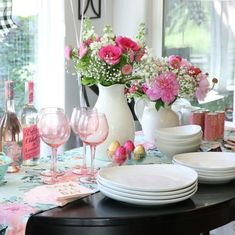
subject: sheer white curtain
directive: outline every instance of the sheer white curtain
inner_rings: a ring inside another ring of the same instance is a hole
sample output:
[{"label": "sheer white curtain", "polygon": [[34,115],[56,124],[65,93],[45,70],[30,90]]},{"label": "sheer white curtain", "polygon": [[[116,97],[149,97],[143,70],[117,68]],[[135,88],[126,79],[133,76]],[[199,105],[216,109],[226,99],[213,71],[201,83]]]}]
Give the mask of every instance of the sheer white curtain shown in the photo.
[{"label": "sheer white curtain", "polygon": [[235,17],[234,12],[235,14],[235,3],[232,1],[227,1],[215,0],[211,2],[212,26],[212,32],[211,36],[212,38],[211,43],[212,41],[211,50],[211,67],[210,65],[211,70],[210,74],[213,74],[219,78],[219,82],[218,91],[223,92],[228,91],[229,85],[234,84],[234,78],[235,80],[234,71],[235,61],[234,55],[235,31],[235,27],[234,23]]},{"label": "sheer white curtain", "polygon": [[[58,107],[65,108],[65,79],[64,56],[64,0],[39,0],[39,14],[38,37],[37,49],[38,51],[38,74],[36,80],[36,89],[35,94],[36,98],[35,100],[36,106],[39,110],[44,107]],[[42,142],[41,144],[41,156],[50,155],[50,148]],[[64,148],[59,148],[59,151],[62,152]]]},{"label": "sheer white curtain", "polygon": [[64,0],[40,0],[39,23],[38,51],[38,70],[36,99],[37,105],[39,109],[43,107],[51,106],[55,106],[65,108],[65,96],[64,55]]}]

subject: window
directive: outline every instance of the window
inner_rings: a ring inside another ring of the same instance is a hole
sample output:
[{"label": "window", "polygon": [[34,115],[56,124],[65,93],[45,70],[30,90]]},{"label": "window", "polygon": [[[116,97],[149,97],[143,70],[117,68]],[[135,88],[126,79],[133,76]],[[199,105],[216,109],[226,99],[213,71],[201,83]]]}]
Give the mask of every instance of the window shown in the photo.
[{"label": "window", "polygon": [[218,0],[207,1],[199,0],[163,0],[163,56],[167,56],[171,54],[178,54],[189,60],[200,67],[204,72],[208,72],[211,79],[216,76],[219,80],[219,82],[212,93],[211,91],[205,101],[195,105],[208,108],[212,111],[219,110],[226,110],[226,121],[233,121],[233,117],[232,112],[234,104],[233,101],[233,93],[235,74],[235,28],[234,24],[235,6],[235,2],[231,0],[224,1]]},{"label": "window", "polygon": [[35,75],[37,72],[36,64],[37,56],[37,37],[38,33],[37,28],[38,14],[35,10],[35,1],[31,2],[27,0],[27,8],[25,5],[26,1],[14,0],[12,1],[13,6],[12,10],[13,20],[17,26],[17,28],[11,30],[6,36],[1,43],[0,52],[0,91],[1,95],[0,100],[0,115],[2,115],[5,106],[4,101],[4,81],[10,79],[15,81],[14,87],[15,93],[16,112],[17,111],[21,110],[24,103],[24,82],[30,79],[34,79]]},{"label": "window", "polygon": [[36,107],[39,109],[46,106],[56,106],[64,108],[65,89],[64,72],[64,0],[12,0],[12,10],[13,20],[18,27],[11,30],[1,43],[0,52],[0,116],[3,112],[4,108],[4,80],[10,79],[15,81],[15,103],[16,111],[19,115],[24,103],[24,82],[31,79],[35,80],[35,87]]}]

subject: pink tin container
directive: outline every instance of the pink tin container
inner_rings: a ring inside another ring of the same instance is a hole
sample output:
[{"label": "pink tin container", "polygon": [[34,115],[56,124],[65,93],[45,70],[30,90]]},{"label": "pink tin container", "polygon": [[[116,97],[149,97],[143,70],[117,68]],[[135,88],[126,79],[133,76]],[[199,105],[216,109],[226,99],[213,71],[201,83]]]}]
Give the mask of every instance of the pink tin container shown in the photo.
[{"label": "pink tin container", "polygon": [[204,136],[204,140],[211,141],[217,140],[218,138],[218,113],[210,112],[205,114]]},{"label": "pink tin container", "polygon": [[218,115],[218,122],[217,126],[218,132],[218,138],[224,138],[224,133],[225,117],[225,112],[223,111],[216,111],[216,112]]}]

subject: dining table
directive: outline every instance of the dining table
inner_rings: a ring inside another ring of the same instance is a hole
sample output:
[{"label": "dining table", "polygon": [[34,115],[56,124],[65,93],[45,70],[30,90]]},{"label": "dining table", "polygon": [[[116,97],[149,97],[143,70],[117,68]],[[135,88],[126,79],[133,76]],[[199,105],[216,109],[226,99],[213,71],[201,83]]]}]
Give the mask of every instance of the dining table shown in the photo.
[{"label": "dining table", "polygon": [[[229,183],[216,185],[200,184],[196,193],[189,199],[176,203],[160,206],[140,206],[127,204],[108,198],[99,191],[96,184],[84,184],[82,185],[94,191],[89,195],[73,201],[63,206],[51,203],[39,202],[32,204],[25,199],[25,194],[31,190],[43,185],[43,179],[39,173],[45,169],[48,169],[50,164],[50,156],[43,156],[40,160],[40,165],[31,167],[24,165],[18,173],[7,174],[0,185],[0,235],[34,235],[41,234],[60,235],[64,234],[68,235],[73,234],[88,235],[92,233],[101,234],[124,234],[169,234],[209,234],[210,231],[235,220],[235,181]],[[82,148],[80,147],[66,151],[58,156],[58,167],[65,171],[64,177],[60,177],[60,182],[79,182],[79,176],[73,173],[72,169],[82,162]],[[135,132],[135,144],[142,144],[146,150],[146,158],[141,162],[137,162],[134,164],[154,164],[169,163],[165,157],[151,144],[145,141],[142,131]],[[212,142],[204,141],[201,146],[203,151],[210,151],[221,142],[217,141]],[[114,163],[96,160],[95,165],[97,169],[112,166]],[[226,137],[235,135],[234,129],[226,130]]]}]

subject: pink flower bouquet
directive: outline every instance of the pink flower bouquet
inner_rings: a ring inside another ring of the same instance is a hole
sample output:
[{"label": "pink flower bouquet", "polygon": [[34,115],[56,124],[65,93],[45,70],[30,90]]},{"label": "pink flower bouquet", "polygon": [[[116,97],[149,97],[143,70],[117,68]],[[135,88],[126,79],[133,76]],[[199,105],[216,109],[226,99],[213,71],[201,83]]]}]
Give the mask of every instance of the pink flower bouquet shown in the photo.
[{"label": "pink flower bouquet", "polygon": [[[157,110],[166,105],[170,105],[178,98],[185,98],[190,100],[194,99],[203,100],[206,96],[208,92],[211,88],[208,79],[208,73],[204,74],[199,68],[194,66],[189,62],[185,59],[177,55],[172,55],[167,58],[158,59],[151,56],[143,56],[141,65],[139,70],[143,79],[137,81],[133,81],[129,88],[127,92],[129,97],[138,96],[145,96],[150,100],[155,102],[155,106]],[[217,83],[217,80],[213,78],[213,83]]]},{"label": "pink flower bouquet", "polygon": [[111,26],[107,25],[104,29],[104,34],[101,36],[96,35],[89,19],[84,19],[84,26],[82,36],[83,40],[78,49],[76,48],[72,49],[66,46],[65,55],[68,60],[72,60],[74,63],[76,72],[80,73],[83,85],[89,85],[100,84],[104,86],[108,86],[116,84],[130,84],[131,80],[141,79],[137,76],[137,71],[142,57],[145,53],[144,36],[144,26],[140,24],[140,29],[136,38],[136,40],[123,36],[114,36]]}]

